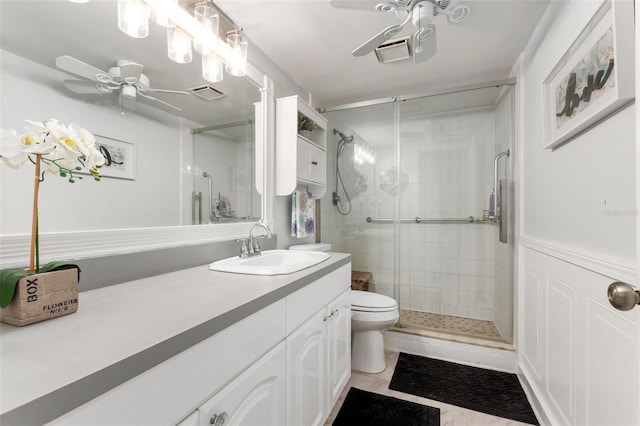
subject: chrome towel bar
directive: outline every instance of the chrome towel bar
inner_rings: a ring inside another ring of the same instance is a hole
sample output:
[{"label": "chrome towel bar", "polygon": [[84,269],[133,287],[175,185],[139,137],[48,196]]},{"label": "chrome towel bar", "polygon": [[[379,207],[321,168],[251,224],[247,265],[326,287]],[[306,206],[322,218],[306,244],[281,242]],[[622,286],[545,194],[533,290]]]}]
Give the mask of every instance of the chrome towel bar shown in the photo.
[{"label": "chrome towel bar", "polygon": [[412,219],[401,219],[397,220],[393,219],[383,219],[367,217],[365,222],[372,223],[414,223],[437,224],[480,224],[482,223],[493,224],[494,220],[490,218],[483,219],[485,218],[470,216],[466,218],[424,218],[416,217]]}]

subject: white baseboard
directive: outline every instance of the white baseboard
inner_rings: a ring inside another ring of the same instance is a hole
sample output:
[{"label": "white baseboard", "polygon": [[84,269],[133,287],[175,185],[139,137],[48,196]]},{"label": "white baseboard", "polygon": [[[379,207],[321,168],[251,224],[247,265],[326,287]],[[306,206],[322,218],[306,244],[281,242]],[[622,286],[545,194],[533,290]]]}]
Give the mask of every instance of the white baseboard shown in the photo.
[{"label": "white baseboard", "polygon": [[516,351],[491,348],[431,338],[427,337],[387,331],[384,336],[385,349],[434,358],[457,363],[511,373],[516,373]]}]

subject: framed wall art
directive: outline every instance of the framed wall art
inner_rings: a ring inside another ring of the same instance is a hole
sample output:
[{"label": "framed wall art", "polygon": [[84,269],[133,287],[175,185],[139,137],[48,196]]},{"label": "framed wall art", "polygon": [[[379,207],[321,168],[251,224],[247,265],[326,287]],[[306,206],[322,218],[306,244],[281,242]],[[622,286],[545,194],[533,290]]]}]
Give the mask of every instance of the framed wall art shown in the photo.
[{"label": "framed wall art", "polygon": [[105,177],[109,177],[133,180],[135,179],[135,146],[131,143],[99,135],[94,135],[96,139],[96,146],[105,158],[105,163],[100,169],[100,174]]},{"label": "framed wall art", "polygon": [[544,81],[545,148],[553,149],[570,140],[634,99],[635,93],[633,0],[605,0],[601,6]]}]

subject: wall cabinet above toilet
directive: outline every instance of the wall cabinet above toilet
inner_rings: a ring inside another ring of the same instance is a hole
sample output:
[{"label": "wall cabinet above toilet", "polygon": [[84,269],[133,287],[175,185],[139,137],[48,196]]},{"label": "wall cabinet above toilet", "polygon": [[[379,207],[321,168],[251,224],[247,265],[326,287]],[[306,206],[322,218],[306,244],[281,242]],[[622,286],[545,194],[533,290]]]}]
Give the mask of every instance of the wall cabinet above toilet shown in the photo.
[{"label": "wall cabinet above toilet", "polygon": [[283,97],[276,100],[276,132],[275,155],[275,191],[278,196],[289,195],[298,187],[303,188],[312,193],[318,198],[322,197],[326,191],[326,160],[327,138],[327,120],[297,96]]}]

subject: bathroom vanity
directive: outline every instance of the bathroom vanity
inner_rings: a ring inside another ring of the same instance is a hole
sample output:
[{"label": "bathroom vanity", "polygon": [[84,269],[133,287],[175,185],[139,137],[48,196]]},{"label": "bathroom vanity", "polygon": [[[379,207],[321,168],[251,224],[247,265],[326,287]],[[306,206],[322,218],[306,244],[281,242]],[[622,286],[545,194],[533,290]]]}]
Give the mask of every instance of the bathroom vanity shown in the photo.
[{"label": "bathroom vanity", "polygon": [[258,423],[263,424],[322,424],[350,376],[350,258],[348,254],[331,253],[331,258],[321,263],[290,275],[260,276],[210,271],[204,266],[179,271],[80,293],[79,311],[75,314],[22,328],[1,324],[1,423],[5,425],[24,424],[151,424],[210,425]]}]

